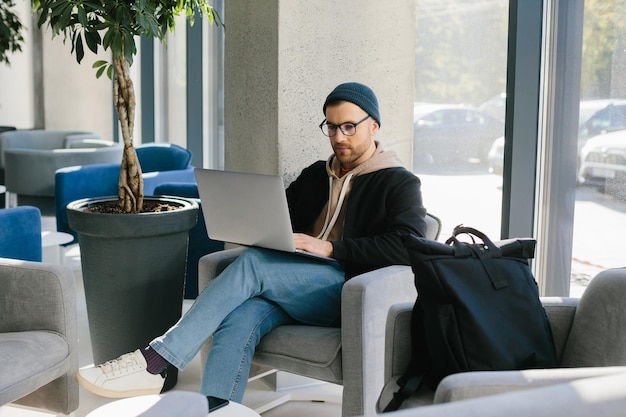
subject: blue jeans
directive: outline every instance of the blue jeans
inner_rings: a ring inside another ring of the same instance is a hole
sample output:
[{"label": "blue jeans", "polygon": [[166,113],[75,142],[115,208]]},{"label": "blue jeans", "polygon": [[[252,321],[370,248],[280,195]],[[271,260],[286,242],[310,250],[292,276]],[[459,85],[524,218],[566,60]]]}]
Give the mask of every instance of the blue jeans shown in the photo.
[{"label": "blue jeans", "polygon": [[335,326],[340,325],[340,308],[341,290],[345,281],[344,272],[338,263],[313,260],[298,255],[255,248],[250,248],[243,253],[204,289],[187,313],[164,335],[152,341],[150,345],[164,358],[181,370],[193,359],[208,338],[213,335],[211,351],[204,370],[201,391],[203,395],[211,395],[240,402],[244,393],[254,349],[263,336],[277,326],[294,321],[312,325]]}]

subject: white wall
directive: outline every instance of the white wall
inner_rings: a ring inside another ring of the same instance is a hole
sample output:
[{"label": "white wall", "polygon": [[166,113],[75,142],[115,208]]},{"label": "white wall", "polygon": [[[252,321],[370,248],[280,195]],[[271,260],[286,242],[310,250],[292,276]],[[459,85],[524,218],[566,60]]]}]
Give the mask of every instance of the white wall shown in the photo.
[{"label": "white wall", "polygon": [[392,0],[385,2],[383,14],[379,3],[350,0],[339,2],[313,2],[306,0],[275,0],[263,2],[263,8],[254,0],[230,0],[225,2],[226,31],[225,40],[225,169],[284,175],[288,180],[294,178],[305,166],[318,159],[326,159],[331,153],[329,142],[317,127],[323,119],[322,106],[328,93],[338,84],[348,81],[357,81],[370,85],[378,96],[381,110],[381,129],[377,137],[389,148],[396,150],[408,166],[412,159],[412,120],[413,116],[415,33],[415,6],[413,0]]},{"label": "white wall", "polygon": [[33,44],[30,14],[30,1],[17,1],[16,8],[24,28],[23,33],[24,41],[22,45],[22,51],[10,55],[10,65],[0,62],[0,125],[13,126],[20,128],[35,128],[33,82]]}]

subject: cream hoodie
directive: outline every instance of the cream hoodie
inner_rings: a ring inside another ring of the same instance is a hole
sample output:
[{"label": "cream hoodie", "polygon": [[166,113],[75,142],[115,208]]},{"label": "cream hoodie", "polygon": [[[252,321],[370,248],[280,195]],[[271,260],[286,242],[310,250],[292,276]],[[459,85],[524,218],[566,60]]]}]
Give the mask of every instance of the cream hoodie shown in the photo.
[{"label": "cream hoodie", "polygon": [[332,154],[328,160],[326,166],[330,184],[328,201],[313,226],[313,230],[311,235],[323,240],[332,241],[341,239],[343,232],[343,220],[345,212],[345,207],[352,185],[352,179],[358,176],[387,168],[404,166],[394,151],[385,151],[379,142],[375,140],[376,150],[372,157],[350,171],[342,177],[339,176],[341,169],[339,161]]}]

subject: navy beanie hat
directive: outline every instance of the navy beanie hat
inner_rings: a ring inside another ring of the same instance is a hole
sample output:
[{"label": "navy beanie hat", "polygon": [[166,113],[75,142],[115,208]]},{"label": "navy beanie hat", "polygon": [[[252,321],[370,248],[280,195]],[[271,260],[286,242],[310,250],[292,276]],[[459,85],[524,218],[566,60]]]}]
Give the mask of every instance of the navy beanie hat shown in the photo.
[{"label": "navy beanie hat", "polygon": [[355,82],[349,82],[338,85],[327,97],[323,107],[323,113],[325,114],[326,108],[330,103],[338,101],[347,101],[357,105],[361,108],[377,122],[380,127],[381,123],[377,97],[376,96],[372,89],[365,85]]}]

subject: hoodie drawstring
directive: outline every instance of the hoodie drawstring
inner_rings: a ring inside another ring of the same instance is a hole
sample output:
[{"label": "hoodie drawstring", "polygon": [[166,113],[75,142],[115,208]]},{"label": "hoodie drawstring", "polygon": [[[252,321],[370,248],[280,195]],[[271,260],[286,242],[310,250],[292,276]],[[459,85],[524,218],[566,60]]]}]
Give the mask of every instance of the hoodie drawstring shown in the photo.
[{"label": "hoodie drawstring", "polygon": [[343,202],[345,198],[347,188],[350,181],[354,174],[355,173],[351,172],[345,176],[340,193],[336,208],[333,214],[332,218],[330,218],[330,214],[332,199],[332,188],[333,178],[329,176],[329,192],[328,207],[326,216],[324,224],[320,233],[317,237],[318,239],[327,240],[339,216]]}]

